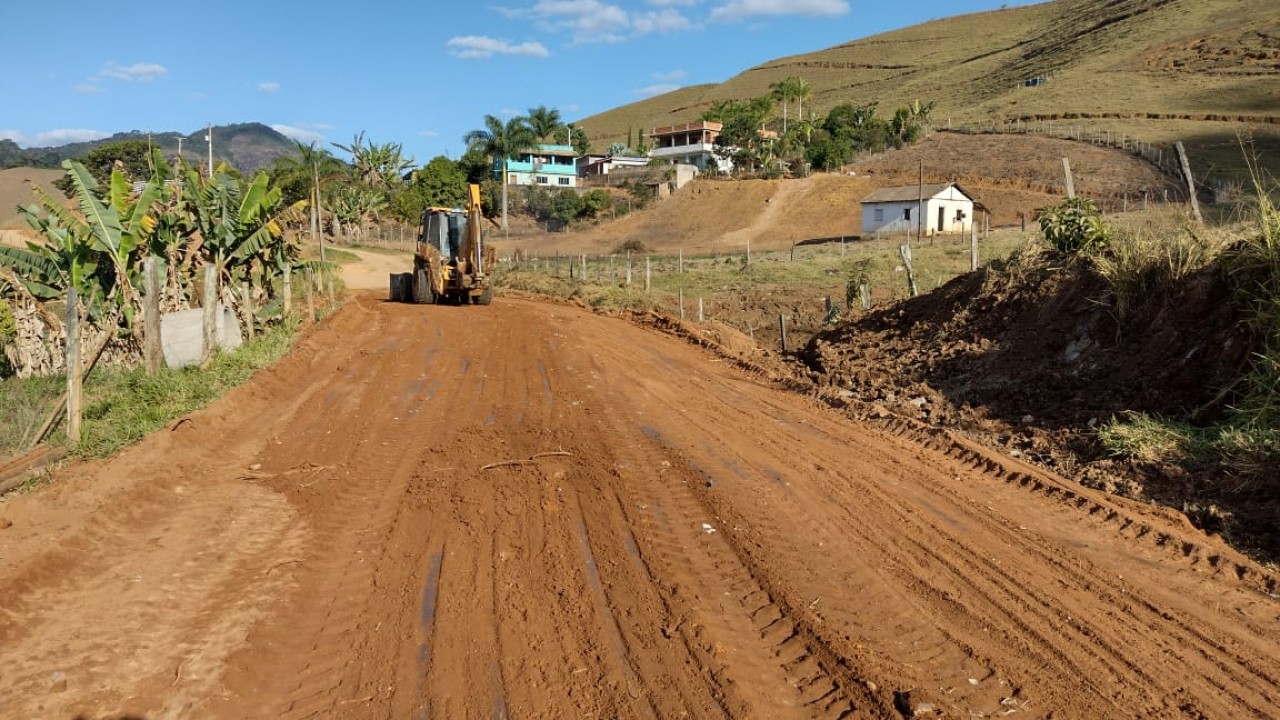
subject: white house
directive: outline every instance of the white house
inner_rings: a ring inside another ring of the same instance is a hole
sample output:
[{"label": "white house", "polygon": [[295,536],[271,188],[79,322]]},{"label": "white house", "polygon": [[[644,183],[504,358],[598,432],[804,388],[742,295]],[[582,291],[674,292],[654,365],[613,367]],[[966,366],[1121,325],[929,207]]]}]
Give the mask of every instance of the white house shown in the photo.
[{"label": "white house", "polygon": [[709,162],[716,161],[721,172],[731,171],[732,162],[726,169],[726,160],[722,159],[717,160],[715,153],[716,147],[715,142],[722,129],[722,124],[717,122],[700,121],[698,122],[650,129],[648,139],[653,144],[648,154],[650,158],[673,163],[694,165],[702,172],[706,172]]},{"label": "white house", "polygon": [[861,227],[863,235],[881,232],[903,232],[909,229],[918,235],[920,231],[920,211],[923,206],[924,233],[966,233],[972,226],[975,206],[981,207],[972,196],[955,183],[944,183],[881,188],[861,201],[862,222]]}]

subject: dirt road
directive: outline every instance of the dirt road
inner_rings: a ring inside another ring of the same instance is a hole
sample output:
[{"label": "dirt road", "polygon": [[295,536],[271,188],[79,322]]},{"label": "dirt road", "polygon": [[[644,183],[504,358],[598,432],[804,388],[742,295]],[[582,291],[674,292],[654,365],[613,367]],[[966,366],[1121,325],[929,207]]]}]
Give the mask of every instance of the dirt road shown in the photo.
[{"label": "dirt road", "polygon": [[490,308],[392,305],[370,295],[350,304],[303,339],[294,353],[229,396],[108,462],[74,467],[59,482],[1,504],[0,593],[0,717],[558,718],[1261,717],[1280,715],[1280,607],[1273,576],[1169,515],[1088,490],[903,423],[862,426],[673,337],[576,309],[499,298]]}]

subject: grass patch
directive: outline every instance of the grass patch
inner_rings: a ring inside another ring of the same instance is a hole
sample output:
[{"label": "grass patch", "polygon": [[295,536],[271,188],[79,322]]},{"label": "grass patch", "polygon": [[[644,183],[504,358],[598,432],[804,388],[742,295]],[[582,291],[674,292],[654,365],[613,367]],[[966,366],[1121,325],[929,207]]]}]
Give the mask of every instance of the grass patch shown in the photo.
[{"label": "grass patch", "polygon": [[[877,303],[908,297],[907,285],[899,253],[900,239],[888,238],[797,247],[793,249],[752,252],[749,265],[745,252],[726,254],[630,256],[631,283],[626,285],[626,255],[589,255],[584,274],[581,257],[541,258],[501,265],[494,273],[498,287],[580,300],[592,306],[634,309],[658,309],[677,315],[680,292],[684,294],[687,312],[693,312],[700,296],[709,306],[741,306],[744,296],[786,298],[788,291],[801,288],[829,296],[838,301],[845,298],[849,277],[867,277]],[[949,238],[913,244],[913,265],[921,293],[932,290],[969,271],[969,240]],[[1002,261],[1026,242],[1026,236],[1017,231],[998,231],[979,244],[982,262]],[[647,258],[651,290],[644,291]]]},{"label": "grass patch", "polygon": [[298,326],[295,321],[278,325],[247,342],[234,353],[218,353],[208,368],[164,369],[155,375],[147,375],[144,368],[106,368],[92,375],[86,383],[86,404],[81,442],[73,451],[79,457],[106,457],[132,444],[176,418],[204,407],[230,390],[244,383],[257,371],[270,365],[283,356],[292,345]]},{"label": "grass patch", "polygon": [[[277,325],[246,343],[234,353],[218,354],[208,368],[165,369],[153,376],[147,375],[143,367],[106,367],[95,370],[85,381],[85,406],[81,443],[72,450],[74,455],[83,458],[108,456],[132,444],[176,418],[204,407],[284,355],[291,347],[298,325],[293,321]],[[59,376],[32,378],[9,378],[0,383],[0,454],[12,455],[23,450],[65,388],[65,379]],[[65,445],[65,433],[55,430],[50,437],[51,444]]]},{"label": "grass patch", "polygon": [[55,402],[66,389],[66,380],[61,375],[23,379],[11,376],[0,381],[0,457],[11,456],[25,450],[43,422]]}]

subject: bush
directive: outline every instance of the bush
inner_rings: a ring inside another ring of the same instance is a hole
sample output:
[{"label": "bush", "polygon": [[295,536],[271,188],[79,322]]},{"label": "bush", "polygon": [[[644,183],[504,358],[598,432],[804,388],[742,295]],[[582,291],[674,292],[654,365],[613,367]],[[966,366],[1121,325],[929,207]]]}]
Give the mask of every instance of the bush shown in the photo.
[{"label": "bush", "polygon": [[624,241],[614,248],[614,254],[622,254],[631,253],[638,254],[645,253],[647,249],[643,242],[635,238]]},{"label": "bush", "polygon": [[1060,252],[1071,254],[1095,252],[1107,247],[1111,238],[1112,231],[1093,202],[1085,198],[1068,198],[1058,205],[1038,209],[1037,214],[1042,233],[1049,244]]}]

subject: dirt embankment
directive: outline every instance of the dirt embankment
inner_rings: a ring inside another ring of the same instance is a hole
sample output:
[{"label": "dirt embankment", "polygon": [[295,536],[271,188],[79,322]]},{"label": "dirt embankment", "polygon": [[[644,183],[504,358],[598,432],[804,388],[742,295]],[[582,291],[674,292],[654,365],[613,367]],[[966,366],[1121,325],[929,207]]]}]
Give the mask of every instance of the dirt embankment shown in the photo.
[{"label": "dirt embankment", "polygon": [[1150,294],[1119,323],[1110,286],[1084,264],[1046,251],[1038,255],[1028,251],[1005,266],[961,277],[934,292],[874,311],[815,337],[801,354],[815,382],[841,397],[891,409],[939,426],[958,428],[988,444],[1058,470],[1086,484],[1179,507],[1210,531],[1228,531],[1234,541],[1274,556],[1280,551],[1274,520],[1280,506],[1278,487],[1260,487],[1241,494],[1219,468],[1182,468],[1112,460],[1105,456],[1096,434],[1099,426],[1133,411],[1206,423],[1222,417],[1235,398],[1229,391],[1248,368],[1254,346],[1220,270],[1210,269],[1188,278],[1172,290]]}]

